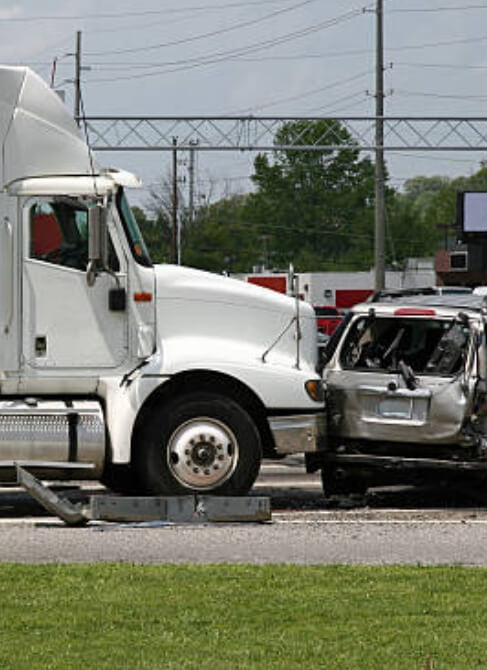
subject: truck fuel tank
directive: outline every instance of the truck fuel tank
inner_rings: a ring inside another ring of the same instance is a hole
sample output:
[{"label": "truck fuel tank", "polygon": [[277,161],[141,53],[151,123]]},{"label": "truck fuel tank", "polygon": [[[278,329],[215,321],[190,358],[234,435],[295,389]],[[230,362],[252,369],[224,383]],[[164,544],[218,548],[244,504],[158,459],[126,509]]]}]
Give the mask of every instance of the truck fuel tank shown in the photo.
[{"label": "truck fuel tank", "polygon": [[[0,400],[0,479],[4,481],[15,479],[15,463],[20,463],[35,468],[36,472],[48,472],[51,478],[56,479],[56,471],[64,468],[76,471],[86,466],[86,472],[76,478],[99,478],[103,469],[105,454],[105,423],[101,405],[95,400],[46,400],[35,398]],[[62,478],[66,478],[65,470]]]}]

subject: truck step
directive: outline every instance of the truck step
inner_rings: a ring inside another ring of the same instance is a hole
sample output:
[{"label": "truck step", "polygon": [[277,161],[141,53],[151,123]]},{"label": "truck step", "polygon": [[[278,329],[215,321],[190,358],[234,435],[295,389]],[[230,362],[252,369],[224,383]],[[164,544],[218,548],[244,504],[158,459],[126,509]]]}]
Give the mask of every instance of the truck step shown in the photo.
[{"label": "truck step", "polygon": [[15,460],[0,460],[0,469],[5,468],[14,468],[18,466],[26,468],[48,470],[86,471],[94,470],[97,466],[93,463],[85,462],[56,461],[32,460],[26,460],[19,459]]},{"label": "truck step", "polygon": [[0,460],[0,484],[14,484],[18,482],[17,467],[28,469],[31,473],[44,478],[48,478],[58,479],[61,474],[64,481],[67,480],[91,479],[95,478],[98,467],[95,463],[83,462],[36,460]]}]

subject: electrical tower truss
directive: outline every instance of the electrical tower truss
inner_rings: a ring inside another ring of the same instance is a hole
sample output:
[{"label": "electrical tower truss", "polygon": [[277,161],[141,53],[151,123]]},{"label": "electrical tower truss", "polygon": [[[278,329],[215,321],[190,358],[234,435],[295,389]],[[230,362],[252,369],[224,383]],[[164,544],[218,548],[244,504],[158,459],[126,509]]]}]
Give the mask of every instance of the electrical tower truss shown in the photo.
[{"label": "electrical tower truss", "polygon": [[[375,135],[376,123],[381,117],[266,117],[247,116],[239,117],[222,116],[218,117],[90,116],[83,119],[88,139],[93,149],[97,151],[146,151],[187,150],[191,149],[221,151],[231,150],[250,151],[303,150],[339,150],[347,147],[362,151],[373,151],[380,149],[387,151],[418,150],[425,151],[487,151],[487,117],[382,117],[384,132],[384,144],[380,147],[376,146]],[[317,121],[326,121],[323,132],[310,138],[306,122],[312,124]],[[284,124],[292,124],[287,135],[288,143],[282,145],[276,141],[276,135]],[[348,141],[343,138],[343,127],[348,131]]]}]

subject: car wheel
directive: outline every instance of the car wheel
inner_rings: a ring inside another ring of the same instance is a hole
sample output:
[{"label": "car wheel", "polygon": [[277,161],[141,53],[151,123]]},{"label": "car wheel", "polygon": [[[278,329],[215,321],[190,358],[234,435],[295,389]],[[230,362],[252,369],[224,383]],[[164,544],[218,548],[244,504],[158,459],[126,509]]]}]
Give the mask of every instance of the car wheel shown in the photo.
[{"label": "car wheel", "polygon": [[328,468],[324,466],[321,471],[321,475],[323,490],[325,497],[352,495],[354,494],[363,495],[367,492],[367,484],[366,480],[360,477],[352,475],[350,473],[339,468]]}]

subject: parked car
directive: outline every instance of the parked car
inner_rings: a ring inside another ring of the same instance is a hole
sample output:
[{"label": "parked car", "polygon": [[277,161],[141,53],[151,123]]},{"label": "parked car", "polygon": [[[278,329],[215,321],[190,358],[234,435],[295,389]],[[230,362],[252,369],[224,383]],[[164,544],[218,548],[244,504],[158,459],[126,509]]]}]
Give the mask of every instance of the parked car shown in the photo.
[{"label": "parked car", "polygon": [[341,321],[342,320],[342,316],[337,308],[333,306],[314,306],[315,313],[317,318],[317,325],[318,331],[328,336],[332,335]]},{"label": "parked car", "polygon": [[468,472],[487,479],[487,376],[486,311],[482,297],[469,294],[406,297],[395,301],[361,304],[352,308],[325,347],[324,377],[327,402],[327,435],[325,453],[307,458],[308,472],[321,468],[325,494],[363,492],[371,485],[388,484]]}]

